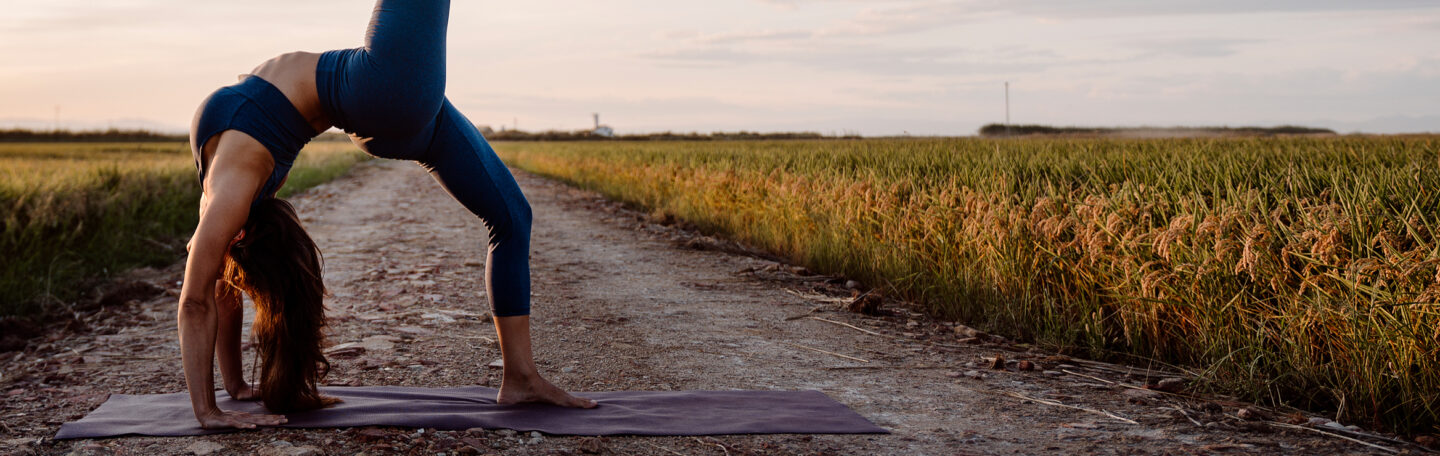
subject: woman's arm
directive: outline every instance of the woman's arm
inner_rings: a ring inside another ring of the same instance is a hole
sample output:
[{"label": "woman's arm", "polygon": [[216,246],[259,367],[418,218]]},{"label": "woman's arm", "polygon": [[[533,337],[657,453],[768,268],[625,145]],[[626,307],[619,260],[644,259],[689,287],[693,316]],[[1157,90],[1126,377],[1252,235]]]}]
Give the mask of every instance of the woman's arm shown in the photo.
[{"label": "woman's arm", "polygon": [[177,315],[184,373],[194,412],[203,428],[245,428],[283,423],[284,417],[277,415],[252,415],[239,412],[224,412],[217,407],[214,394],[213,366],[220,326],[220,309],[216,299],[217,283],[228,247],[247,219],[250,203],[273,164],[262,145],[245,135],[231,131],[222,134],[223,139],[239,136],[229,141],[219,141],[203,186],[206,190],[202,199],[200,220],[190,244]]},{"label": "woman's arm", "polygon": [[225,390],[233,400],[255,400],[260,398],[258,389],[245,381],[242,369],[241,356],[241,330],[243,318],[243,301],[239,290],[221,280],[217,280],[215,297],[218,311],[218,330],[215,348]]}]

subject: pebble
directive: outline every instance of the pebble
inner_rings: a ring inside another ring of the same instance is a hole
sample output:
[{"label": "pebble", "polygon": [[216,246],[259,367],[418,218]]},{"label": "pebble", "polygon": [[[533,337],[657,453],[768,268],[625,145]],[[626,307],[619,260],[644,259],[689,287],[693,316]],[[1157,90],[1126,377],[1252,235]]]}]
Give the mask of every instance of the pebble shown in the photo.
[{"label": "pebble", "polygon": [[1166,378],[1159,381],[1149,389],[1173,393],[1178,393],[1184,390],[1187,382],[1182,378]]},{"label": "pebble", "polygon": [[212,441],[206,440],[199,440],[186,447],[184,451],[199,456],[205,456],[225,450],[224,446]]},{"label": "pebble", "polygon": [[572,373],[576,370],[575,367],[569,366],[562,368],[559,370],[563,373]]},{"label": "pebble", "polygon": [[956,325],[953,329],[956,336],[963,338],[968,338],[977,337],[983,333],[973,328],[963,325]]},{"label": "pebble", "polygon": [[1058,377],[1064,375],[1064,373],[1060,371],[1056,370],[1048,370],[1043,372],[1043,375],[1051,377]]}]

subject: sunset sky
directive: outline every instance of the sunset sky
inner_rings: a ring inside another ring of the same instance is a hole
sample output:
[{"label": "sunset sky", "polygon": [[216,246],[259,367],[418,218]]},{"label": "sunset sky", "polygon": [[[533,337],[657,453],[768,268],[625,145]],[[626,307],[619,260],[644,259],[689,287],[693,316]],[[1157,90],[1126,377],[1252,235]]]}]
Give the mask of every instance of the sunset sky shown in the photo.
[{"label": "sunset sky", "polygon": [[[1223,0],[1193,1],[1051,0],[718,0],[500,1],[455,0],[450,19],[448,95],[475,123],[495,127],[516,123],[525,130],[586,128],[594,111],[619,132],[688,131],[816,131],[824,133],[970,135],[982,124],[1004,120],[1004,82],[1011,82],[1012,122],[1086,126],[1259,125],[1296,124],[1366,132],[1440,131],[1440,1]],[[294,50],[318,51],[360,46],[373,1],[48,0],[8,4],[0,23],[0,127],[50,128],[56,120],[66,128],[136,127],[182,132],[202,97],[273,55]]]}]

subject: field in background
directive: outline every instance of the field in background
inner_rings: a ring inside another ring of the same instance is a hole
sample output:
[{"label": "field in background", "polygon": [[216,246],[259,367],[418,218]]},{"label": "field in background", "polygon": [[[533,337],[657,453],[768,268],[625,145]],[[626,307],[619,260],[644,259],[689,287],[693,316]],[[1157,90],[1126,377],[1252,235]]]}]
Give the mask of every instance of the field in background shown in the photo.
[{"label": "field in background", "polygon": [[1263,402],[1339,411],[1343,418],[1404,432],[1434,432],[1440,409],[1440,238],[1440,137],[1117,140],[1087,139],[964,139],[668,143],[498,143],[499,154],[511,165],[598,191],[788,257],[815,270],[847,275],[928,307],[936,314],[1063,350],[1107,358],[1142,358],[1188,366],[1217,388]]},{"label": "field in background", "polygon": [[[57,306],[65,306],[81,294],[84,282],[137,266],[167,264],[182,258],[185,243],[197,222],[200,190],[188,145],[182,142],[153,143],[0,143],[0,259],[0,315],[32,315]],[[304,150],[281,193],[281,197],[337,177],[366,156],[348,143],[316,142]]]}]

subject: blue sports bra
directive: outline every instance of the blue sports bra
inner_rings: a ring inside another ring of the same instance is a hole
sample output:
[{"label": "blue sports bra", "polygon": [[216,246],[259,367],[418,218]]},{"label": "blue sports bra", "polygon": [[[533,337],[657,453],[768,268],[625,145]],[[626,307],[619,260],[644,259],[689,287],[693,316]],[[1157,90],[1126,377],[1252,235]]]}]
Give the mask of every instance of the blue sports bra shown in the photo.
[{"label": "blue sports bra", "polygon": [[273,157],[274,168],[254,202],[275,195],[292,167],[300,149],[318,134],[306,119],[280,90],[260,77],[248,74],[240,83],[220,88],[207,97],[192,123],[191,144],[198,175],[203,185],[205,174],[203,152],[206,143],[217,134],[229,130],[237,130],[245,133],[264,145]]}]

